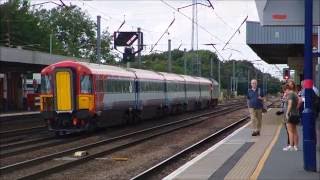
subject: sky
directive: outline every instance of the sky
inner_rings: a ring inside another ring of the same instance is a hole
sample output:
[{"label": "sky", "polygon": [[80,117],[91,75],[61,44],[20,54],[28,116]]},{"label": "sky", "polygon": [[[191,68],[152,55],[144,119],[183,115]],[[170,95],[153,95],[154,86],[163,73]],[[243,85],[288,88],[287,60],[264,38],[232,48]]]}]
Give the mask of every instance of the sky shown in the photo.
[{"label": "sky", "polygon": [[[171,39],[173,49],[180,47],[180,50],[187,49],[187,51],[191,49],[192,15],[192,6],[183,8],[177,11],[178,8],[193,4],[191,0],[91,0],[64,0],[63,2],[67,5],[71,4],[76,5],[85,11],[95,20],[99,14],[101,17],[101,28],[110,32],[116,31],[125,19],[125,24],[121,27],[120,31],[136,31],[139,26],[144,34],[144,40],[145,48],[141,54],[149,54],[151,49],[173,20],[175,19],[173,23],[160,41],[152,50],[156,52],[166,51],[168,48],[168,39]],[[203,5],[198,5],[198,29],[195,25],[195,38],[198,30],[198,44],[195,39],[194,49],[206,49],[211,51],[215,51],[211,46],[203,45],[207,43],[214,43],[222,56],[220,59],[238,59],[236,60],[246,59],[250,61],[263,72],[267,72],[277,77],[282,77],[281,73],[274,65],[270,65],[261,60],[250,47],[246,45],[246,28],[244,23],[240,28],[240,32],[235,35],[227,46],[225,50],[221,49],[247,16],[249,21],[259,21],[256,6],[254,0],[211,0],[214,9]],[[46,1],[40,0],[32,0],[31,4],[41,3]],[[44,5],[47,8],[56,7],[54,3]],[[199,3],[208,5],[207,0],[198,0]],[[281,69],[286,66],[280,65],[278,67]]]}]

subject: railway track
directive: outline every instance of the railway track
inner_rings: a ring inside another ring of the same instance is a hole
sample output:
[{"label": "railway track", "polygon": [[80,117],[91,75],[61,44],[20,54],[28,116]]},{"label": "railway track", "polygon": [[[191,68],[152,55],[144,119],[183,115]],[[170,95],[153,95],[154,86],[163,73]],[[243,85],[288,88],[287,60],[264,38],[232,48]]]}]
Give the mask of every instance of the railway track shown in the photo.
[{"label": "railway track", "polygon": [[152,167],[144,171],[131,179],[132,180],[138,180],[147,179],[153,176],[158,172],[162,170],[164,167],[180,158],[185,156],[187,154],[203,145],[212,140],[216,138],[220,135],[228,131],[229,131],[235,127],[239,124],[246,121],[249,117],[248,115],[247,117],[243,118],[232,124],[222,129],[207,137],[188,147],[184,149],[170,157]]},{"label": "railway track", "polygon": [[[26,128],[22,128],[10,130],[4,131],[0,131],[0,137],[18,136],[19,135],[25,134],[29,134],[39,130],[45,129],[48,127],[44,125],[37,125],[37,126]],[[8,120],[4,119],[1,119],[0,123],[2,126],[6,126],[5,122],[6,123],[21,123],[21,121],[32,121],[36,120],[34,118],[38,117],[38,119],[41,117],[36,116],[34,117],[31,118],[33,119],[23,119],[25,120],[17,119],[12,119]],[[224,104],[220,104],[216,107],[228,107],[228,106],[237,104],[242,101],[241,100],[241,99],[239,100],[234,100]]]},{"label": "railway track", "polygon": [[[20,139],[18,140],[14,138],[14,139],[10,141],[14,141],[14,143],[5,144],[1,143],[0,148],[1,149],[0,156],[4,157],[8,157],[23,153],[28,152],[35,150],[39,150],[38,149],[51,147],[63,144],[78,140],[79,140],[87,135],[81,135],[76,137],[64,139],[58,139],[55,137],[51,135],[45,135],[45,137],[40,137],[23,141]],[[221,108],[230,106],[231,105],[235,105],[239,104],[239,101],[232,101],[231,103],[218,105],[217,109],[218,108]]]},{"label": "railway track", "polygon": [[[133,180],[137,180],[150,179],[163,170],[166,166],[175,162],[176,162],[176,160],[186,156],[191,152],[206,144],[211,141],[215,139],[221,135],[235,128],[240,124],[246,121],[251,116],[247,116],[247,117],[242,118],[226,127],[225,127],[214,133],[206,137],[186,148],[173,155],[157,164],[150,168],[144,171],[132,178],[130,179]],[[276,102],[272,102],[268,107],[273,107],[275,103]]]},{"label": "railway track", "polygon": [[9,135],[13,136],[17,136],[22,134],[26,134],[33,133],[35,131],[37,131],[42,130],[47,128],[47,126],[39,125],[41,126],[37,126],[29,128],[16,129],[14,130],[4,131],[0,132],[0,137],[8,137]]},{"label": "railway track", "polygon": [[[2,140],[1,139],[0,144],[8,144],[12,143],[17,145],[13,145],[16,147],[19,143],[15,143],[26,139],[27,135],[38,133],[40,132],[38,131],[45,131],[47,130],[47,126],[42,125],[38,125],[33,127],[28,128],[24,128],[11,130],[5,131],[0,131],[0,136]],[[227,103],[218,105],[217,108],[227,107],[229,106],[238,104],[242,100],[234,100]],[[26,145],[25,142],[33,142],[37,143],[41,141],[36,137],[36,140],[27,140],[22,142],[21,144]],[[2,146],[6,148],[11,146]],[[46,139],[45,139],[43,140],[48,140]],[[0,148],[2,147],[1,145]]]},{"label": "railway track", "polygon": [[[8,174],[13,171],[25,170],[27,167],[27,172],[32,172],[32,173],[18,178],[26,179],[30,179],[39,178],[55,172],[60,171],[78,164],[80,164],[92,159],[115,152],[126,148],[133,145],[138,144],[145,141],[155,137],[175,131],[179,129],[191,126],[202,122],[210,118],[223,115],[237,110],[246,107],[237,103],[239,105],[235,105],[232,107],[224,108],[212,112],[206,113],[183,119],[178,121],[160,125],[158,126],[126,134],[112,138],[105,139],[98,142],[93,143],[69,149],[59,152],[13,164],[6,166],[0,168],[0,173],[2,176]],[[63,161],[59,161],[59,159],[63,159],[66,156],[72,157],[72,153],[85,150],[90,154],[83,157],[78,158],[74,158],[70,161],[65,162]],[[45,164],[46,168],[40,166]]]}]

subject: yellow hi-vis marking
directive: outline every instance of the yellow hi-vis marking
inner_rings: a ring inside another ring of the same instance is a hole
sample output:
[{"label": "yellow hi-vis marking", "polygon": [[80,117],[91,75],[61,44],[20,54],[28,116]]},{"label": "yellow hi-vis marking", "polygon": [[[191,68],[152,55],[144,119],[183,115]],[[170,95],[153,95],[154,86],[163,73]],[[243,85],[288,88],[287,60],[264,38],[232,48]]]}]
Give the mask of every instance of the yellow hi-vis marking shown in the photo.
[{"label": "yellow hi-vis marking", "polygon": [[66,71],[56,72],[56,91],[57,109],[59,111],[67,111],[72,110],[71,98],[71,80],[70,73]]},{"label": "yellow hi-vis marking", "polygon": [[279,137],[280,132],[282,125],[281,123],[278,127],[278,128],[275,135],[272,140],[272,141],[268,147],[267,148],[259,162],[255,170],[252,175],[251,174],[250,180],[257,180],[265,164],[265,163],[269,156],[273,147],[277,141]]}]

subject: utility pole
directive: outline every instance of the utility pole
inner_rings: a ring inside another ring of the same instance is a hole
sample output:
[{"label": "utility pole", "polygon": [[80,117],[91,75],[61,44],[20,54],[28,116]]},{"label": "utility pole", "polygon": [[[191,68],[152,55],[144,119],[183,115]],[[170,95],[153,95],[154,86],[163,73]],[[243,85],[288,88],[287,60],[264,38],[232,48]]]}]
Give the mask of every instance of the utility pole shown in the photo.
[{"label": "utility pole", "polygon": [[99,14],[97,17],[97,61],[100,65],[101,61],[101,30],[100,32],[101,24],[100,26],[101,17]]},{"label": "utility pole", "polygon": [[210,62],[210,76],[212,79],[213,75],[213,57],[211,57]]},{"label": "utility pole", "polygon": [[201,77],[202,75],[202,65],[201,58],[200,60],[198,53],[198,49],[197,51],[197,55],[198,69],[198,73],[199,71],[198,76]]},{"label": "utility pole", "polygon": [[219,90],[219,98],[221,94],[221,84],[220,71],[220,61],[218,58],[218,76]]},{"label": "utility pole", "polygon": [[232,81],[233,79],[232,83],[232,87],[233,91],[233,94],[235,90],[236,92],[235,85],[235,60],[233,60],[233,76]]},{"label": "utility pole", "polygon": [[[141,29],[139,26],[137,29],[138,35],[139,33],[138,40],[138,49],[140,49],[142,45],[141,42],[141,34],[140,36]],[[141,68],[141,51],[139,51],[138,54],[138,68]]]},{"label": "utility pole", "polygon": [[231,76],[230,78],[231,82],[230,80],[230,84],[231,90],[230,88],[231,92],[232,95],[233,91],[233,77]]},{"label": "utility pole", "polygon": [[[191,38],[191,50],[193,53],[194,47],[194,28],[195,24],[194,26],[195,18],[195,6],[193,5],[192,8],[192,23],[191,21],[192,25]],[[192,4],[194,4],[195,4],[195,0],[192,0]]]},{"label": "utility pole", "polygon": [[184,48],[184,74],[187,75],[187,63],[186,60],[187,62],[186,53],[186,48]]},{"label": "utility pole", "polygon": [[199,45],[198,41],[199,37],[198,32],[198,11],[197,4],[198,6],[197,1],[199,0],[195,0],[195,17],[196,21],[195,19],[196,23],[196,52],[197,50],[196,55],[196,59],[198,67],[198,76],[201,77],[202,75],[202,65],[201,65],[202,63],[200,58],[199,57]]},{"label": "utility pole", "polygon": [[172,64],[171,59],[171,41],[172,40],[168,39],[168,72],[170,72],[171,74],[172,70],[172,65],[171,62]]},{"label": "utility pole", "polygon": [[235,93],[237,96],[238,84],[238,77],[236,77],[235,80]]},{"label": "utility pole", "polygon": [[52,34],[50,34],[50,48],[49,51],[51,55],[52,53]]}]

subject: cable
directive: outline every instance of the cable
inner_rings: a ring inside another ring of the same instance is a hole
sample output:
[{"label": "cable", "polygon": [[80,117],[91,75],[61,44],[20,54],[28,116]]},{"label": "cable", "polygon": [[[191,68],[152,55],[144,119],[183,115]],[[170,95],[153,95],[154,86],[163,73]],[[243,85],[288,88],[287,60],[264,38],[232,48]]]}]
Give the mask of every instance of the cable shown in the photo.
[{"label": "cable", "polygon": [[207,0],[208,4],[209,2],[209,7],[211,7],[216,17],[218,17],[218,20],[219,18],[221,22],[222,20],[223,24],[224,24],[229,27],[229,28],[233,30],[233,27],[232,27],[227,23],[223,20],[223,18],[218,15],[214,10],[214,8],[210,0]]},{"label": "cable", "polygon": [[223,48],[221,49],[224,50],[224,49],[229,43],[238,31],[240,34],[240,29],[243,24],[245,23],[248,18],[248,16],[246,16],[246,17],[240,25],[236,30],[225,44]]},{"label": "cable", "polygon": [[[166,5],[180,14],[185,17],[192,22],[192,18],[191,18],[185,14],[180,11],[179,11],[173,6],[169,4],[163,0],[159,0]],[[220,41],[221,42],[225,43],[223,40],[209,32],[208,30],[198,23],[197,22],[193,22],[200,27],[200,28],[211,36],[215,39]]]},{"label": "cable", "polygon": [[[110,19],[108,19],[101,17],[103,19],[107,21],[112,19],[122,23],[124,21],[113,17],[112,17],[104,12],[103,12],[96,8],[90,5],[86,2],[84,1],[86,0],[82,0],[83,4],[85,4],[90,8],[100,13],[109,18]],[[139,26],[137,26],[127,23],[130,26],[136,28],[141,28],[141,30],[152,32],[159,33],[161,33],[156,31],[150,30],[149,29]]]},{"label": "cable", "polygon": [[171,26],[172,26],[175,21],[175,18],[174,18],[166,29],[160,37],[155,44],[151,49],[149,53],[152,52],[152,51],[154,48],[162,38],[168,31]]}]

